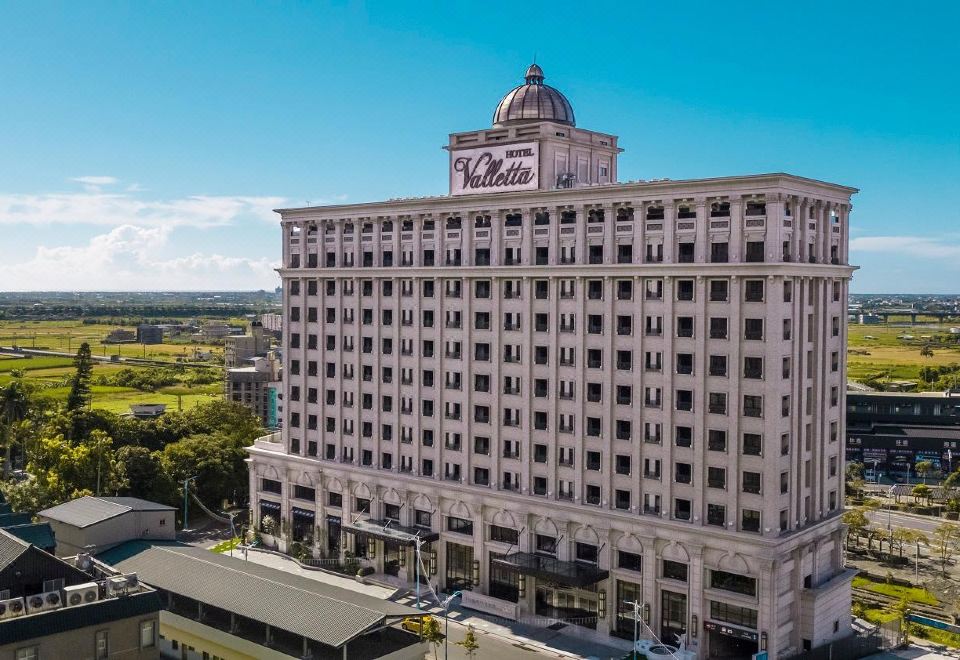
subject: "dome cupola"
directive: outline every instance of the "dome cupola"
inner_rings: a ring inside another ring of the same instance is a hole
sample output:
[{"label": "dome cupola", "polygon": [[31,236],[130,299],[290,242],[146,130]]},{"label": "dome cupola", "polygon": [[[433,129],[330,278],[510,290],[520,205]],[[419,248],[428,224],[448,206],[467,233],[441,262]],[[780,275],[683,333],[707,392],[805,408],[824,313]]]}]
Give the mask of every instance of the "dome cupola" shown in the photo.
[{"label": "dome cupola", "polygon": [[525,75],[525,83],[509,91],[498,104],[493,117],[493,126],[498,127],[521,123],[527,123],[539,121],[550,121],[575,126],[574,112],[567,98],[557,89],[544,84],[544,73],[540,66],[535,63],[529,66]]}]

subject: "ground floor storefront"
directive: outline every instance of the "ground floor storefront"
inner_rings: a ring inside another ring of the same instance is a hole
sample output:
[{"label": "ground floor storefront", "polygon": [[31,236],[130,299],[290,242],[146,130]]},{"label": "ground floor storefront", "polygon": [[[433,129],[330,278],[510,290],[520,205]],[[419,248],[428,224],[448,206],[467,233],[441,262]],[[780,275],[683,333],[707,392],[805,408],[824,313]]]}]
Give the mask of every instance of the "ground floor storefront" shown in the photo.
[{"label": "ground floor storefront", "polygon": [[[796,534],[780,547],[735,534],[723,534],[670,520],[534,499],[494,492],[400,477],[377,481],[380,474],[325,468],[324,473],[284,470],[256,462],[250,485],[254,519],[275,515],[292,534],[313,541],[309,548],[314,557],[353,562],[374,580],[420,592],[422,599],[462,592],[463,606],[512,620],[547,627],[568,627],[585,636],[655,639],[675,646],[681,643],[702,658],[738,658],[765,648],[775,660],[801,650],[809,638],[812,647],[826,642],[833,629],[840,637],[849,627],[849,603],[845,611],[839,599],[815,593],[841,573],[842,539],[839,518],[804,536]],[[315,528],[311,539],[306,528],[311,521]],[[803,601],[803,591],[813,594]]]}]

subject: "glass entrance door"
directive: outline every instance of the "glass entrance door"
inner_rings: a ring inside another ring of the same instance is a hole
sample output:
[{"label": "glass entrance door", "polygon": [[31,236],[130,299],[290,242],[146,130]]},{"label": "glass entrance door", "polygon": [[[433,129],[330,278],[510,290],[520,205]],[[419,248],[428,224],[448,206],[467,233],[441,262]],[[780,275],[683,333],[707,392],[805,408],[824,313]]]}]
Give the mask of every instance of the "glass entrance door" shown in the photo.
[{"label": "glass entrance door", "polygon": [[542,616],[593,629],[596,628],[598,600],[597,593],[593,591],[553,584],[542,584],[537,584],[535,602],[536,614]]},{"label": "glass entrance door", "polygon": [[664,643],[676,646],[678,642],[678,636],[684,634],[687,628],[687,599],[686,595],[664,590],[661,595],[661,629],[660,638]]},{"label": "glass entrance door", "polygon": [[449,542],[446,545],[446,588],[448,592],[468,590],[472,590],[473,556],[473,547]]}]

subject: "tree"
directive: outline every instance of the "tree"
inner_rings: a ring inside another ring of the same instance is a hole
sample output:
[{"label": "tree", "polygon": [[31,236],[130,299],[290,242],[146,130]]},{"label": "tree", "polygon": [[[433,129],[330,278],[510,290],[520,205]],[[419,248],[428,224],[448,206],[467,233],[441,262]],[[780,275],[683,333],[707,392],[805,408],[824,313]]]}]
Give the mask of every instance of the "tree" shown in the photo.
[{"label": "tree", "polygon": [[37,511],[78,497],[98,493],[115,494],[125,487],[113,450],[111,438],[101,431],[94,431],[86,441],[74,444],[61,435],[40,437],[34,444],[27,467],[30,478],[20,482],[9,482],[3,490],[13,507],[21,511],[28,510]]},{"label": "tree", "polygon": [[166,471],[175,482],[180,483],[194,475],[198,478],[191,487],[208,507],[219,508],[223,500],[240,501],[247,497],[249,481],[245,447],[249,442],[221,433],[192,436],[166,446],[162,452],[161,461]]},{"label": "tree", "polygon": [[66,401],[66,410],[72,412],[86,407],[90,401],[90,379],[92,374],[93,364],[89,343],[83,342],[80,347],[74,359],[75,372],[70,381],[71,388]]},{"label": "tree", "polygon": [[842,513],[842,521],[847,527],[847,544],[849,548],[849,540],[851,535],[855,536],[859,544],[860,537],[866,534],[869,525],[869,521],[862,506]]},{"label": "tree", "polygon": [[933,472],[934,468],[933,462],[928,460],[924,460],[916,463],[915,468],[917,474],[923,478],[924,485],[926,482],[926,478],[929,473]]},{"label": "tree", "polygon": [[461,646],[468,658],[473,658],[478,650],[480,646],[476,636],[475,631],[472,625],[468,625],[468,629],[463,640],[456,642],[456,645]]},{"label": "tree", "polygon": [[160,452],[152,452],[145,447],[125,446],[117,450],[116,456],[119,472],[125,485],[121,494],[170,505],[175,505],[179,503],[175,484],[163,467]]},{"label": "tree", "polygon": [[923,499],[927,500],[928,505],[931,492],[930,487],[925,484],[918,484],[913,487],[911,492],[917,501]]},{"label": "tree", "polygon": [[945,490],[945,495],[948,500],[953,496],[954,491],[960,486],[960,470],[955,470],[945,478],[942,484]]},{"label": "tree", "polygon": [[864,485],[864,464],[852,462],[846,465],[845,472],[845,479],[848,491],[852,491],[852,495],[856,498],[862,497]]},{"label": "tree", "polygon": [[921,357],[933,357],[934,353],[931,347],[926,343],[920,350]]},{"label": "tree", "polygon": [[933,548],[939,557],[941,562],[942,573],[946,575],[946,562],[949,557],[957,547],[960,536],[960,526],[952,523],[943,523],[935,529],[930,540]]},{"label": "tree", "polygon": [[3,478],[6,479],[9,473],[11,461],[11,456],[16,437],[16,426],[25,420],[29,412],[29,399],[23,382],[16,378],[0,389],[0,441],[3,445],[4,454],[3,471]]},{"label": "tree", "polygon": [[434,616],[424,616],[422,619],[421,634],[422,639],[434,647],[434,657],[438,659],[438,651],[440,644],[444,641],[444,636],[439,622]]},{"label": "tree", "polygon": [[928,542],[927,537],[917,530],[909,528],[898,527],[893,529],[890,535],[889,539],[891,555],[895,547],[898,551],[900,557],[903,557],[904,548],[908,545],[923,543]]}]

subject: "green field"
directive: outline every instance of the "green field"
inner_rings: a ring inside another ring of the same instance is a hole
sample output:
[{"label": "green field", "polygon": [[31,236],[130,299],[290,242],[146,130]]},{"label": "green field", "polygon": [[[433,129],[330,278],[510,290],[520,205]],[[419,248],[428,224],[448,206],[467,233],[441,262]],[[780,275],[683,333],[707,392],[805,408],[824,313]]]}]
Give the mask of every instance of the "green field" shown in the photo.
[{"label": "green field", "polygon": [[898,599],[905,599],[909,602],[926,605],[936,606],[940,603],[933,594],[923,588],[915,587],[908,587],[876,581],[862,576],[858,576],[853,578],[852,587],[861,589]]},{"label": "green field", "polygon": [[[937,342],[935,337],[953,338],[948,332],[949,326],[928,325],[898,326],[881,325],[875,326],[850,324],[848,331],[848,375],[850,379],[857,380],[879,375],[892,380],[918,380],[920,369],[925,366],[944,366],[954,364],[960,365],[960,343]],[[933,352],[933,356],[926,357],[919,354],[923,345],[929,345]],[[913,339],[900,339],[904,335],[911,335]]]},{"label": "green field", "polygon": [[[117,413],[130,412],[130,404],[157,403],[166,404],[169,411],[175,411],[181,408],[185,411],[202,403],[222,398],[222,387],[218,384],[194,388],[164,388],[157,392],[145,392],[130,388],[95,385],[91,387],[91,407]],[[69,387],[56,387],[39,391],[37,397],[48,398],[64,401],[69,393]]]},{"label": "green field", "polygon": [[167,343],[144,346],[136,343],[122,344],[101,344],[102,340],[112,331],[119,329],[135,331],[136,327],[101,324],[85,324],[78,320],[66,321],[0,321],[0,346],[17,345],[24,348],[33,348],[74,353],[82,342],[90,343],[92,354],[101,356],[118,355],[125,357],[136,357],[174,361],[178,358],[190,359],[195,349],[222,355],[222,346],[177,339],[177,343]]},{"label": "green field", "polygon": [[[39,322],[0,322],[0,345],[34,346],[51,350],[76,351],[82,341],[90,342],[93,355],[116,354],[118,345],[101,345],[99,341],[118,326],[107,325],[85,325],[77,321]],[[147,403],[162,403],[167,405],[169,410],[186,409],[222,396],[222,383],[189,387],[185,385],[165,387],[156,392],[149,392],[127,387],[92,385],[92,407],[119,413],[129,412],[130,404]],[[74,373],[73,358],[52,356],[27,357],[0,355],[0,387],[12,380],[14,371],[22,371],[24,381],[35,389],[35,396],[64,402],[69,391],[67,380]],[[222,353],[222,347],[199,344],[160,344],[146,347],[146,357],[172,362],[182,356],[191,356],[194,348]],[[153,367],[96,361],[93,368],[93,382],[124,369],[149,370]],[[136,344],[119,345],[121,355],[132,357],[143,357],[143,346]]]}]

